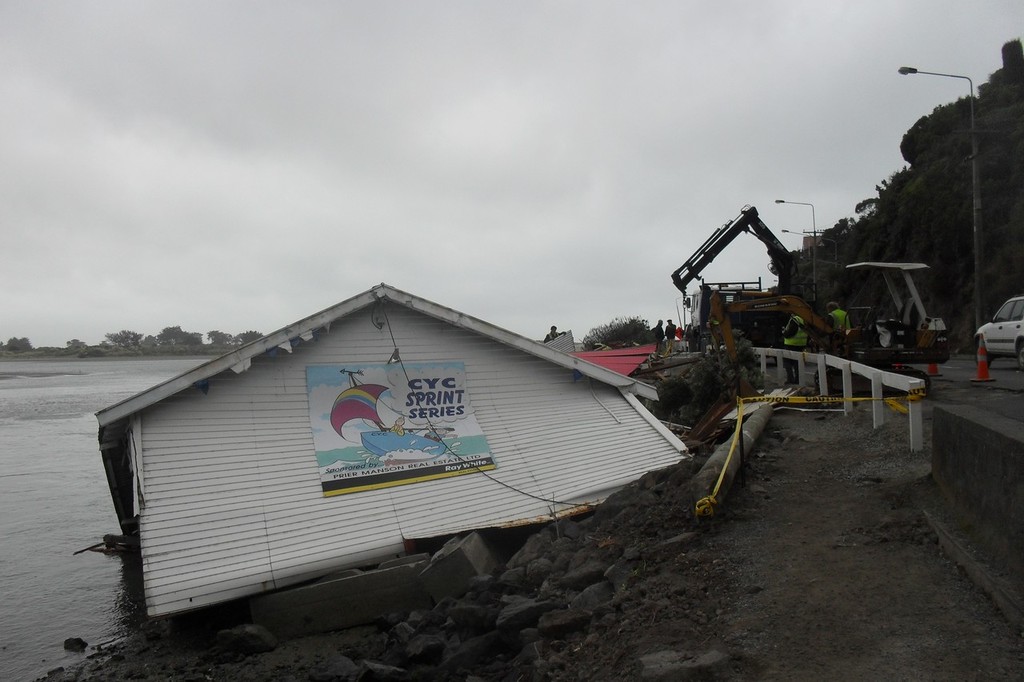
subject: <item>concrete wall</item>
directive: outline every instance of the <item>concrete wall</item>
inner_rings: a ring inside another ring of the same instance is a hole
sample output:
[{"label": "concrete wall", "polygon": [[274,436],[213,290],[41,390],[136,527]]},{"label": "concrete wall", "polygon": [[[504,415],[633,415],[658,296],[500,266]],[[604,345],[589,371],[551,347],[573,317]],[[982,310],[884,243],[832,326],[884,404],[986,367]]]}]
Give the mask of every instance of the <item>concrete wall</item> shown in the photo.
[{"label": "concrete wall", "polygon": [[991,414],[974,406],[935,406],[933,414],[933,437],[932,476],[953,507],[968,533],[990,553],[992,557],[1018,576],[1024,576],[1024,424]]}]

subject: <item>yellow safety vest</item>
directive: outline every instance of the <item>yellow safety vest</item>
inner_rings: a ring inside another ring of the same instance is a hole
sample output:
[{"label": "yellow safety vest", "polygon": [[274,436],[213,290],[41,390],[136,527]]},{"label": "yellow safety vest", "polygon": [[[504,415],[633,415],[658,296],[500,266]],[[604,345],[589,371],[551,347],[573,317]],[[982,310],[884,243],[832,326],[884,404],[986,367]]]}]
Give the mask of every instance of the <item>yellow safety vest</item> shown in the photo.
[{"label": "yellow safety vest", "polygon": [[832,319],[833,327],[836,331],[845,331],[849,329],[849,322],[848,313],[841,309],[837,309],[830,312],[829,315]]},{"label": "yellow safety vest", "polygon": [[807,346],[808,336],[804,321],[799,315],[793,314],[790,319],[796,323],[797,327],[797,331],[793,336],[783,337],[784,345],[789,346],[803,347]]}]

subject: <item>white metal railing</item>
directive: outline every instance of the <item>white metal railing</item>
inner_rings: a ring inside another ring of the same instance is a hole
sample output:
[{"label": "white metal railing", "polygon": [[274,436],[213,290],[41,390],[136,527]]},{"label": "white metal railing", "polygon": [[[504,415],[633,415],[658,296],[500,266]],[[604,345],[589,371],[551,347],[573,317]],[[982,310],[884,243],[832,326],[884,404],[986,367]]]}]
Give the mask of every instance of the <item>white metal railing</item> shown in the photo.
[{"label": "white metal railing", "polygon": [[[782,359],[787,358],[798,360],[799,374],[801,385],[810,365],[817,370],[820,395],[828,396],[827,367],[833,367],[842,371],[844,413],[849,414],[854,410],[853,394],[853,373],[863,376],[871,381],[873,428],[880,428],[885,421],[884,387],[889,387],[916,395],[923,393],[925,386],[924,380],[889,372],[831,355],[770,348],[754,348],[760,360],[761,372],[767,375],[767,357],[777,357],[776,377],[781,382],[786,379]],[[911,452],[923,449],[923,412],[919,400],[907,400]]]}]

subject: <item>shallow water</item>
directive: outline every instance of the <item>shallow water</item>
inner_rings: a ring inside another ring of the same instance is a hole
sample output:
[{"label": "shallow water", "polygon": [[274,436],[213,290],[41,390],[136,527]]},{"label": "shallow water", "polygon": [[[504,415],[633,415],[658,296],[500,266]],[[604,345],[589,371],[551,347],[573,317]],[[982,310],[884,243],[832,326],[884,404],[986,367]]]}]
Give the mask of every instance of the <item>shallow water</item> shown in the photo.
[{"label": "shallow water", "polygon": [[74,553],[101,541],[104,534],[120,532],[98,452],[96,412],[204,362],[208,358],[178,358],[170,359],[118,360],[0,361],[0,581],[0,680],[33,680],[52,669],[80,662],[86,654],[65,652],[63,641],[76,636],[93,645],[116,640],[141,617],[141,579],[136,561],[92,552]]}]

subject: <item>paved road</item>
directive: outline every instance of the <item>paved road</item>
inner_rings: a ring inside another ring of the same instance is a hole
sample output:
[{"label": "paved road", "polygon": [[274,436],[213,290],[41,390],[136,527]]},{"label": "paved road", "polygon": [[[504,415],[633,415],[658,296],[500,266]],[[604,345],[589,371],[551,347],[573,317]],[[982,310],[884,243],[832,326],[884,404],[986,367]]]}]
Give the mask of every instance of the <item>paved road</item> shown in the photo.
[{"label": "paved road", "polygon": [[940,376],[932,378],[930,397],[937,402],[972,404],[1016,421],[1024,422],[1024,373],[1017,370],[1014,360],[1001,358],[993,362],[989,370],[990,382],[975,382],[970,380],[977,377],[977,364],[973,356],[955,356],[945,364],[938,367]]}]

